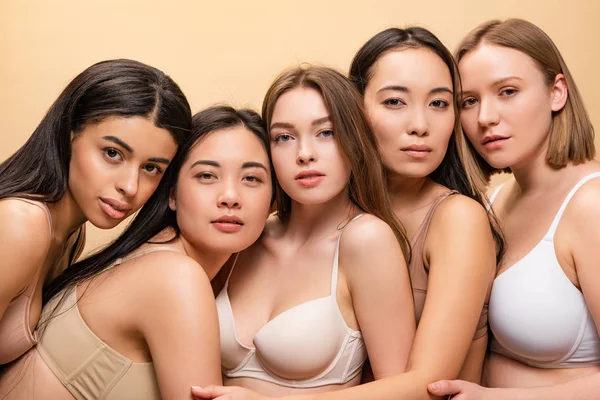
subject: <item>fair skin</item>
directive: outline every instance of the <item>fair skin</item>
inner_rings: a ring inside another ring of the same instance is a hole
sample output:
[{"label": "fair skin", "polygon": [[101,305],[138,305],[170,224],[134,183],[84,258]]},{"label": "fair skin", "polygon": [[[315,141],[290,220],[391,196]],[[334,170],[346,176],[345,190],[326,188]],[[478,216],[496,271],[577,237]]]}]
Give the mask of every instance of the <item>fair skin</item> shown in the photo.
[{"label": "fair skin", "polygon": [[[183,165],[169,205],[176,213],[181,233],[174,241],[157,246],[170,248],[175,251],[160,251],[142,255],[78,286],[78,309],[87,326],[111,348],[135,363],[153,362],[161,397],[168,399],[190,399],[189,387],[193,383],[216,384],[221,382],[217,315],[210,281],[233,252],[240,251],[255,241],[262,231],[270,208],[271,180],[267,153],[255,135],[243,126],[210,132],[195,144]],[[63,393],[58,399],[72,399],[71,395],[55,379],[50,387],[34,386],[34,393]],[[240,229],[230,230],[232,223],[222,222],[224,216],[238,218],[242,225]],[[168,228],[156,236],[155,241],[163,241],[173,237],[172,229]],[[151,249],[156,244],[146,244],[136,251]]]},{"label": "fair skin", "polygon": [[[257,332],[275,317],[298,305],[330,295],[332,258],[341,227],[361,211],[349,199],[346,187],[350,174],[350,168],[336,141],[334,127],[320,93],[314,89],[296,88],[285,92],[276,102],[270,128],[273,162],[279,183],[292,200],[291,213],[288,218],[271,217],[260,240],[240,257],[229,283],[228,291],[236,324],[237,335],[242,344],[251,347]],[[340,244],[338,285],[335,298],[345,323],[352,330],[361,330],[377,380],[405,371],[415,327],[409,280],[402,252],[395,236],[388,225],[371,215],[365,215],[351,223],[344,229]],[[247,388],[267,396],[282,396],[297,393],[325,392],[356,385],[360,382],[360,374],[346,384],[294,389],[251,378],[226,379],[224,384]],[[309,187],[297,182],[296,175],[307,170],[320,171],[324,176],[319,184]],[[196,395],[213,397],[207,390],[197,389]]]},{"label": "fair skin", "polygon": [[0,200],[0,273],[3,278],[0,283],[0,320],[12,299],[31,283],[39,271],[38,283],[33,299],[30,315],[30,329],[34,329],[41,313],[41,297],[43,282],[60,271],[54,271],[54,266],[64,251],[64,244],[70,235],[88,220],[97,227],[110,230],[142,206],[154,191],[159,183],[166,168],[175,154],[177,146],[172,136],[167,130],[154,126],[153,122],[143,117],[126,118],[110,116],[97,123],[87,125],[82,131],[72,135],[72,151],[67,192],[57,203],[47,204],[51,215],[51,230],[45,212],[37,206],[14,199]]},{"label": "fair skin", "polygon": [[[479,382],[488,337],[472,340],[485,299],[489,291],[495,265],[494,244],[485,210],[478,203],[464,196],[453,196],[442,203],[436,211],[430,225],[423,252],[422,256],[429,269],[429,280],[425,305],[410,355],[407,372],[392,377],[346,390],[313,396],[294,396],[289,399],[428,399],[433,397],[427,392],[427,384],[444,377],[460,377]],[[365,106],[389,176],[389,187],[396,213],[407,230],[409,239],[414,237],[430,206],[438,197],[450,189],[432,181],[428,175],[439,166],[445,154],[454,125],[452,82],[448,67],[434,52],[424,49],[385,52],[376,63],[365,91]],[[414,154],[413,145],[426,146],[424,154]],[[234,392],[231,399],[250,398]]]},{"label": "fair skin", "polygon": [[[459,65],[464,88],[462,122],[465,132],[478,151],[490,165],[496,168],[510,167],[514,176],[502,189],[493,207],[502,223],[507,243],[507,251],[498,272],[499,277],[533,249],[545,234],[567,194],[580,179],[591,173],[600,171],[600,164],[594,160],[575,165],[571,163],[560,169],[552,169],[545,160],[553,112],[558,112],[564,107],[568,94],[564,76],[559,73],[549,85],[535,63],[528,55],[516,50],[484,43],[465,55]],[[452,399],[598,399],[600,391],[600,367],[543,369],[530,367],[520,362],[492,352],[485,367],[485,381],[487,388],[461,381],[440,381],[429,387],[436,394],[458,394]],[[600,182],[593,178],[578,190],[567,206],[554,236],[554,249],[561,268],[574,287],[581,291],[597,327],[600,320],[600,273],[596,267],[600,242],[600,217],[595,200],[600,194]],[[491,135],[497,135],[498,143],[484,145]]]}]

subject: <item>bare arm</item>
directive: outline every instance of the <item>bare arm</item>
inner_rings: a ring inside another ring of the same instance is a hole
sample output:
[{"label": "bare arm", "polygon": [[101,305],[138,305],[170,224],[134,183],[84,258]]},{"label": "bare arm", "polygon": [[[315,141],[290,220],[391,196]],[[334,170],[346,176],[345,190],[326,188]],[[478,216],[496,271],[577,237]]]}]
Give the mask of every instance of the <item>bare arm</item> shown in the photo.
[{"label": "bare arm", "polygon": [[[430,271],[428,291],[425,306],[412,349],[407,372],[365,384],[337,391],[285,397],[288,400],[354,400],[371,399],[375,400],[422,399],[436,398],[427,392],[427,384],[440,379],[455,379],[459,373],[475,332],[476,327],[494,271],[495,261],[494,243],[485,210],[477,203],[463,196],[456,196],[441,204],[432,221],[428,241]],[[195,391],[198,399],[226,399],[247,400],[265,398],[243,389],[211,387]]]},{"label": "bare arm", "polygon": [[0,321],[9,303],[14,297],[31,283],[42,266],[48,254],[51,238],[47,218],[44,212],[36,206],[24,202],[13,200],[5,200],[0,202],[0,256],[0,306]]},{"label": "bare arm", "polygon": [[371,216],[364,216],[348,227],[341,238],[340,251],[340,264],[346,274],[355,312],[367,349],[372,368],[376,379],[401,373],[405,371],[415,331],[414,307],[408,271],[401,249],[391,228],[381,220]]},{"label": "bare arm", "polygon": [[[568,235],[569,239],[568,246],[571,250],[572,259],[576,268],[578,279],[588,307],[598,329],[600,330],[600,269],[598,264],[600,257],[600,210],[597,204],[597,200],[600,195],[600,184],[594,181],[581,188],[573,198],[562,219],[569,219]],[[437,382],[440,388],[431,390],[440,394],[448,394],[461,393],[461,399],[538,400],[595,400],[600,399],[600,372],[557,385],[531,388],[499,389],[484,388],[461,381],[447,381]]]},{"label": "bare arm", "polygon": [[147,296],[143,296],[143,302],[135,306],[146,311],[140,314],[139,327],[149,347],[157,377],[162,398],[170,399],[191,399],[190,385],[200,383],[200,385],[221,384],[219,332],[215,301],[209,280],[201,266],[187,256],[168,252],[161,252],[150,258],[148,262],[153,264],[146,267],[145,280]]}]

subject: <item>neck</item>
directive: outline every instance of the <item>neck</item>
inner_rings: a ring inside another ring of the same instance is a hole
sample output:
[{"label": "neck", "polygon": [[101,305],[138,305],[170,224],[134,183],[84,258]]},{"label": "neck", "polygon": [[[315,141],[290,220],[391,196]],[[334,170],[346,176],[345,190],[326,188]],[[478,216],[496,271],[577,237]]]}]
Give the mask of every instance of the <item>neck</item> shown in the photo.
[{"label": "neck", "polygon": [[418,208],[423,198],[432,186],[433,181],[428,176],[415,178],[396,175],[389,173],[387,180],[387,188],[395,210],[409,208]]},{"label": "neck", "polygon": [[572,164],[560,169],[553,169],[546,161],[546,152],[545,147],[525,161],[510,167],[519,190],[523,194],[535,193],[551,191],[557,186],[557,182],[560,182],[560,177],[570,172]]},{"label": "neck", "polygon": [[188,242],[184,236],[180,234],[177,242],[177,247],[180,247],[185,253],[187,255],[196,261],[204,270],[210,281],[214,278],[222,267],[227,261],[231,257],[231,253],[222,253],[199,248],[194,246],[189,242]]},{"label": "neck", "polygon": [[57,203],[46,203],[50,212],[52,219],[52,230],[55,240],[62,243],[66,241],[69,236],[76,230],[84,224],[87,220],[81,209],[74,200],[69,190],[67,190],[64,196]]},{"label": "neck", "polygon": [[286,235],[294,240],[304,242],[313,237],[320,237],[330,234],[333,229],[338,229],[341,222],[348,218],[352,213],[357,211],[357,207],[350,201],[347,190],[343,190],[339,195],[324,203],[318,204],[304,204],[296,202],[292,199],[291,210],[286,226]]}]

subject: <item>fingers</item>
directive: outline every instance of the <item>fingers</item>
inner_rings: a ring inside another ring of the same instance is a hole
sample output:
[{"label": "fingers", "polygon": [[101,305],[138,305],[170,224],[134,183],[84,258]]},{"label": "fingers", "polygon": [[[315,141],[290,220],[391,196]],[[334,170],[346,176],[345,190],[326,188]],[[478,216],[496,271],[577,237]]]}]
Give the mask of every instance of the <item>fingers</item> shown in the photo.
[{"label": "fingers", "polygon": [[428,391],[432,394],[438,396],[452,395],[460,393],[468,384],[468,382],[457,380],[453,380],[451,381],[447,380],[443,380],[432,383],[428,385]]}]

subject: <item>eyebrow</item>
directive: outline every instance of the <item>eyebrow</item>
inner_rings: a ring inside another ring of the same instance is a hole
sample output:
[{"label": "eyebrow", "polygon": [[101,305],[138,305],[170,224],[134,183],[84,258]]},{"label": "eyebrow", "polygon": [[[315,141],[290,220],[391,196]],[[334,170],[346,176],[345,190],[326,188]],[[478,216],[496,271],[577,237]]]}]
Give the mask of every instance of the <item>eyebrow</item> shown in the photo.
[{"label": "eyebrow", "polygon": [[171,162],[168,159],[159,157],[152,157],[148,159],[148,161],[165,164],[166,165],[167,165]]},{"label": "eyebrow", "polygon": [[[274,122],[270,127],[271,130],[275,128],[293,129],[294,125],[290,123],[282,122]],[[311,126],[315,127],[327,122],[331,121],[331,117],[328,115],[326,116],[312,121]]]},{"label": "eyebrow", "polygon": [[103,139],[114,143],[122,147],[127,151],[130,153],[133,153],[133,149],[126,143],[120,139],[114,136],[104,136]]},{"label": "eyebrow", "polygon": [[[519,77],[515,76],[511,76],[503,78],[502,78],[495,81],[491,84],[492,87],[500,85],[508,81],[513,80],[523,81],[523,79]],[[466,94],[470,94],[474,92],[475,91],[469,90],[461,92],[461,96],[465,96]]]},{"label": "eyebrow", "polygon": [[[102,138],[113,143],[117,144],[122,147],[127,151],[132,154],[134,153],[133,149],[126,143],[120,139],[114,136],[105,136]],[[148,159],[148,161],[153,162],[159,163],[167,165],[170,163],[170,160],[160,157],[152,157]]]},{"label": "eyebrow", "polygon": [[[211,160],[197,160],[191,165],[190,169],[191,169],[197,165],[205,165],[212,166],[218,168],[222,167],[221,166],[219,162]],[[242,169],[253,168],[261,168],[268,172],[268,171],[267,167],[263,164],[259,162],[251,161],[242,164]]]},{"label": "eyebrow", "polygon": [[[394,85],[390,85],[382,88],[378,90],[378,93],[383,91],[387,91],[390,90],[403,92],[410,93],[410,89],[404,86]],[[431,94],[440,93],[448,93],[453,94],[453,91],[447,87],[437,87],[432,89],[428,92]]]}]

